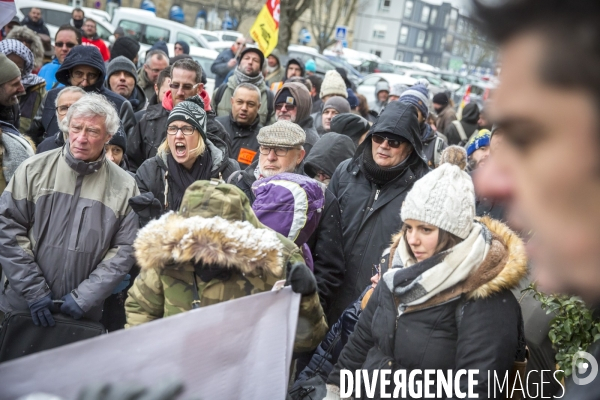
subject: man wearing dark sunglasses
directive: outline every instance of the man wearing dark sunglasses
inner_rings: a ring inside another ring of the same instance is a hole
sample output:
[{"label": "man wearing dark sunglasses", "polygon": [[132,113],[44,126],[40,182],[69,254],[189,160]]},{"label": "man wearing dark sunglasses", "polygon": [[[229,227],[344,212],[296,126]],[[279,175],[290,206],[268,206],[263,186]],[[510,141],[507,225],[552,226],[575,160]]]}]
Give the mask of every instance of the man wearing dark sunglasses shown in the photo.
[{"label": "man wearing dark sunglasses", "polygon": [[64,25],[60,27],[55,36],[55,43],[54,50],[55,56],[52,62],[44,65],[39,71],[38,75],[46,80],[46,89],[49,90],[55,87],[64,86],[57,82],[55,75],[69,53],[76,45],[80,45],[82,42],[82,35],[80,30],[70,25]]},{"label": "man wearing dark sunglasses", "polygon": [[342,211],[342,226],[346,267],[345,278],[328,319],[338,319],[342,311],[358,297],[369,283],[372,275],[372,265],[379,264],[379,257],[388,246],[391,236],[401,229],[400,211],[402,203],[415,182],[429,171],[426,158],[423,154],[417,110],[413,105],[397,102],[392,102],[386,106],[353,157],[339,165],[332,177],[329,188],[338,198]]},{"label": "man wearing dark sunglasses", "polygon": [[[135,116],[131,104],[123,97],[104,86],[106,75],[105,65],[101,54],[96,46],[75,46],[69,53],[55,75],[58,82],[65,86],[78,86],[88,93],[96,93],[105,96],[114,106],[119,116],[127,135],[132,134],[136,123]],[[58,87],[47,92],[45,99],[43,99],[37,114],[34,118],[28,133],[38,144],[45,138],[59,131],[55,107],[56,98],[62,87]]]}]

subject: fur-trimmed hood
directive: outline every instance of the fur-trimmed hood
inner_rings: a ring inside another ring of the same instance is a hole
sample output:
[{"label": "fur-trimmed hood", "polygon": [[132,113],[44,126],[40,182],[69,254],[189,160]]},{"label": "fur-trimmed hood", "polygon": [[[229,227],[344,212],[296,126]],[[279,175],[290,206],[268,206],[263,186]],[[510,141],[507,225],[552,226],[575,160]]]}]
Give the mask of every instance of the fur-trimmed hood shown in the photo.
[{"label": "fur-trimmed hood", "polygon": [[268,271],[276,276],[282,276],[282,257],[283,245],[274,231],[256,227],[247,221],[229,221],[218,216],[207,218],[196,216],[186,218],[171,211],[159,219],[152,221],[140,230],[134,244],[135,255],[138,263],[142,269],[159,268],[157,269],[180,268],[182,264],[194,264],[199,262],[208,265],[237,270],[242,273],[248,273]]},{"label": "fur-trimmed hood", "polygon": [[[492,241],[489,252],[481,265],[469,275],[467,279],[451,288],[440,293],[424,303],[407,309],[407,311],[415,311],[437,305],[453,299],[461,295],[465,295],[467,299],[482,299],[504,290],[509,290],[517,286],[521,280],[527,273],[527,258],[524,243],[510,228],[501,222],[487,217],[477,219],[489,229],[492,234]],[[389,256],[389,265],[393,264],[393,258],[403,233],[399,232],[393,236]]]}]

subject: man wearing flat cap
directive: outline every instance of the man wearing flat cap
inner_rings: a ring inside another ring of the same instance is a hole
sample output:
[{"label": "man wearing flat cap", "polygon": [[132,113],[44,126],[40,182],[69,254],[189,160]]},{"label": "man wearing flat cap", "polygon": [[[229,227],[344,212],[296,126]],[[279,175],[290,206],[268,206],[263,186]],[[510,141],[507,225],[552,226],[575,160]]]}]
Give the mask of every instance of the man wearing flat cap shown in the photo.
[{"label": "man wearing flat cap", "polygon": [[[243,171],[235,172],[229,177],[228,182],[237,186],[247,195],[252,204],[255,199],[251,186],[256,180],[274,176],[284,172],[300,174],[304,174],[304,163],[306,134],[300,126],[290,121],[280,119],[272,125],[264,127],[260,130],[257,139],[259,146],[258,159]],[[313,256],[314,268],[314,274],[317,281],[318,291],[323,309],[327,313],[328,307],[336,296],[344,275],[344,256],[342,250],[341,214],[339,204],[334,194],[323,185],[325,196],[325,206],[318,226],[307,242]]]}]

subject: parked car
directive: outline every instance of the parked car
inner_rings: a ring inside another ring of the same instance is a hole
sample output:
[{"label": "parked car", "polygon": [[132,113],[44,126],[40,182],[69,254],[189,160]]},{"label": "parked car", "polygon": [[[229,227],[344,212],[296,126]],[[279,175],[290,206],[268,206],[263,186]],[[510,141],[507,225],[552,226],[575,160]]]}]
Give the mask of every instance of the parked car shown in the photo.
[{"label": "parked car", "polygon": [[162,40],[168,43],[174,43],[181,40],[192,46],[210,49],[209,42],[195,29],[174,21],[157,17],[150,11],[132,8],[122,7],[115,10],[111,23],[115,27],[122,27],[126,35],[134,37],[139,43],[147,46],[151,46],[156,42]]},{"label": "parked car", "polygon": [[416,83],[416,79],[411,77],[390,73],[375,73],[368,75],[361,81],[357,87],[358,92],[366,97],[368,103],[370,104],[375,101],[375,88],[377,83],[382,80],[386,81],[389,85],[391,87],[396,84],[402,84],[410,87]]},{"label": "parked car", "polygon": [[210,33],[217,36],[222,41],[227,41],[234,42],[240,37],[245,36],[241,33],[236,31],[226,30],[220,30],[218,31],[210,31]]},{"label": "parked car", "polygon": [[381,61],[366,60],[356,68],[363,74],[378,73],[395,73],[395,66],[389,63]]},{"label": "parked car", "polygon": [[203,36],[207,41],[210,44],[217,42],[217,43],[222,41],[221,40],[219,36],[211,31],[200,29],[195,29],[197,33]]},{"label": "parked car", "polygon": [[[323,78],[326,72],[330,70],[334,70],[336,67],[328,58],[320,54],[314,49],[303,46],[290,45],[288,48],[288,58],[296,58],[301,60],[305,63],[310,59],[314,59],[316,66],[316,70],[315,74]],[[287,60],[281,60],[284,65],[287,63]]]},{"label": "parked car", "polygon": [[212,49],[220,53],[221,52],[227,49],[231,48],[231,46],[236,42],[230,41],[218,41],[216,42],[210,42],[210,45]]},{"label": "parked car", "polygon": [[[70,23],[73,7],[48,1],[30,0],[16,0],[17,16],[21,20],[30,13],[31,8],[37,8],[41,9],[42,17],[49,31],[52,43],[54,42],[54,38],[59,27],[62,25]],[[93,19],[97,24],[97,34],[105,43],[108,47],[110,44],[110,37],[114,31],[114,27],[105,19],[108,14],[102,11],[83,7],[83,9],[87,18]]]},{"label": "parked car", "polygon": [[428,87],[431,99],[434,95],[438,93],[443,92],[447,93],[450,98],[452,95],[452,91],[447,84],[435,75],[431,73],[423,71],[413,70],[405,70],[398,72],[399,74],[416,79],[426,79],[429,83],[429,87]]},{"label": "parked car", "polygon": [[331,56],[326,56],[335,66],[343,68],[347,71],[348,77],[355,85],[358,85],[359,81],[365,76],[360,73],[357,69],[344,59],[339,57]]},{"label": "parked car", "polygon": [[459,109],[464,99],[464,105],[475,102],[481,110],[482,109],[486,100],[487,100],[495,86],[495,85],[489,82],[480,81],[468,83],[459,88],[454,94],[453,99]]}]

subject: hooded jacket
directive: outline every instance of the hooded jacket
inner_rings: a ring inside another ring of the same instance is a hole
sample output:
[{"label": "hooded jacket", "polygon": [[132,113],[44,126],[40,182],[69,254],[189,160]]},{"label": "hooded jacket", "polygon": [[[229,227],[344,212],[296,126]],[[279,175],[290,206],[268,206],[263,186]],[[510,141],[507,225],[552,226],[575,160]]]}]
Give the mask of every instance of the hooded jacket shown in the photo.
[{"label": "hooded jacket", "polygon": [[[304,64],[301,59],[294,58],[290,58],[287,63],[284,70],[283,69],[283,74],[280,80],[271,82],[267,82],[272,92],[277,92],[282,89],[283,84],[287,82],[288,78],[287,77],[287,72],[290,65],[294,64],[299,66],[301,70],[301,77],[305,77],[305,68]],[[277,98],[277,96],[274,97]]]},{"label": "hooded jacket", "polygon": [[97,161],[88,163],[74,158],[71,154],[67,143],[63,148],[33,156],[21,164],[0,199],[0,262],[8,280],[0,295],[0,309],[4,312],[28,309],[28,305],[48,295],[57,300],[71,292],[75,301],[84,312],[84,317],[96,320],[100,319],[103,302],[123,279],[134,263],[132,244],[137,232],[137,218],[127,203],[129,198],[139,193],[134,178],[102,155]]},{"label": "hooded jacket", "polygon": [[[511,291],[527,273],[527,261],[523,243],[514,232],[498,221],[485,218],[481,220],[491,233],[490,250],[482,263],[467,279],[431,298],[423,304],[406,308],[399,314],[395,296],[383,279],[378,285],[361,315],[354,331],[328,379],[327,383],[340,386],[340,369],[356,370],[365,368],[370,374],[376,369],[406,370],[407,377],[413,370],[480,370],[474,378],[477,382],[472,391],[481,398],[488,398],[488,371],[494,371],[503,378],[506,371],[511,371],[518,354],[525,350],[522,333],[522,318],[519,304]],[[388,265],[392,265],[392,259],[399,242],[401,234],[394,236]],[[466,374],[460,380],[460,388],[466,390],[467,380]],[[431,393],[436,393],[436,387],[431,387]],[[379,388],[375,398],[379,399]]]},{"label": "hooded jacket", "polygon": [[456,113],[449,103],[448,105],[446,105],[442,111],[438,113],[435,123],[438,131],[445,134],[445,133],[449,128],[453,121],[457,120]]},{"label": "hooded jacket", "polygon": [[217,117],[216,121],[220,123],[228,134],[231,141],[231,147],[230,154],[234,160],[235,158],[242,169],[248,167],[254,160],[258,153],[259,147],[257,136],[260,130],[263,126],[260,123],[260,118],[257,116],[252,124],[248,125],[239,125],[233,118],[231,113],[227,116]]},{"label": "hooded jacket", "polygon": [[[134,244],[136,258],[141,268],[141,272],[130,291],[125,306],[128,327],[175,315],[192,309],[194,279],[196,282],[200,301],[199,306],[203,307],[261,292],[269,291],[278,280],[285,279],[288,262],[303,262],[298,248],[289,240],[262,225],[255,216],[245,195],[235,186],[204,181],[197,181],[187,189],[182,202],[180,213],[170,213],[151,223],[141,230]],[[317,295],[302,296],[294,348],[295,352],[304,352],[313,350],[326,333],[327,325]],[[233,231],[237,232],[233,237],[228,233]]]},{"label": "hooded jacket", "polygon": [[[322,217],[316,230],[311,236],[307,242],[313,256],[314,268],[314,273],[317,283],[319,295],[323,308],[326,312],[336,297],[344,275],[344,256],[342,250],[342,234],[340,220],[340,209],[336,196],[326,188],[325,193],[325,206]],[[243,191],[249,199],[251,204],[255,201],[255,196],[251,188],[259,175],[257,169],[259,160],[257,158],[247,169],[232,174],[228,182],[235,185]],[[302,162],[294,173],[304,174],[304,165]]]},{"label": "hooded jacket", "polygon": [[29,17],[30,16],[25,16],[23,20],[21,21],[21,25],[25,26],[30,29],[39,34],[44,34],[50,36],[50,35],[49,31],[44,22],[43,18],[41,18],[36,22],[32,21]]},{"label": "hooded jacket", "polygon": [[[460,121],[468,140],[478,129],[479,109],[476,103],[469,103],[463,108],[462,117]],[[448,140],[448,145],[458,145],[462,140],[456,126],[451,122],[447,127],[444,133]]]},{"label": "hooded jacket", "polygon": [[379,100],[378,95],[381,91],[388,91],[389,93],[390,88],[388,83],[384,80],[380,80],[376,85],[375,90],[375,98],[373,103],[369,104],[369,108],[374,111],[378,113],[381,113],[383,109],[388,103],[388,101],[382,102]]},{"label": "hooded jacket", "polygon": [[278,65],[274,70],[266,75],[265,80],[267,85],[269,86],[274,83],[282,81],[285,77],[286,70],[284,70],[281,57],[278,50],[274,49],[269,56],[273,56],[277,59]]},{"label": "hooded jacket", "polygon": [[[109,102],[113,103],[123,125],[125,131],[128,136],[133,132],[135,125],[135,116],[131,104],[123,97],[107,89],[104,85],[106,74],[105,66],[99,51],[95,46],[75,46],[67,56],[62,64],[56,72],[56,78],[58,82],[66,86],[71,86],[70,81],[70,70],[79,65],[84,65],[92,67],[99,71],[99,76],[94,84],[83,88],[87,92],[93,92],[104,95]],[[45,138],[59,131],[55,107],[55,104],[58,93],[64,88],[55,88],[47,92],[47,93],[31,125],[29,132],[29,136],[39,143]]]},{"label": "hooded jacket", "polygon": [[429,124],[425,122],[422,125],[421,133],[422,137],[421,137],[423,145],[423,153],[427,159],[428,165],[431,169],[437,168],[439,165],[439,159],[442,152],[448,145],[443,138],[438,135],[438,132],[434,131]]},{"label": "hooded jacket", "polygon": [[[13,126],[0,121],[0,196],[10,180],[21,163],[34,154],[34,150],[28,140],[21,135]],[[1,275],[1,266],[0,273]]]},{"label": "hooded jacket", "polygon": [[322,171],[330,177],[332,177],[339,164],[348,159],[352,158],[356,150],[356,146],[348,136],[343,135],[333,132],[329,132],[322,136],[305,160],[304,169],[308,176],[314,177],[318,171]]},{"label": "hooded jacket", "polygon": [[[392,102],[387,106],[371,129],[365,140],[358,148],[353,158],[341,163],[333,175],[329,187],[340,203],[344,244],[344,257],[346,261],[346,274],[340,293],[329,315],[329,320],[337,320],[344,309],[354,301],[368,284],[375,273],[373,267],[379,262],[380,256],[389,245],[390,236],[401,228],[400,209],[405,198],[415,182],[429,171],[426,159],[423,153],[418,121],[415,107],[399,102]],[[375,133],[392,133],[406,139],[413,148],[413,154],[409,157],[407,165],[401,174],[384,185],[380,186],[369,180],[361,168],[363,161],[363,152],[372,151],[371,135]]]},{"label": "hooded jacket", "polygon": [[310,114],[312,106],[312,100],[310,94],[307,89],[303,84],[295,82],[286,82],[277,92],[274,97],[274,103],[277,98],[283,89],[288,89],[292,94],[292,96],[297,104],[296,119],[295,123],[299,125],[305,132],[306,136],[304,147],[306,151],[306,155],[308,155],[315,144],[319,139],[319,136],[313,124],[312,118]]},{"label": "hooded jacket", "polygon": [[360,138],[367,132],[368,132],[371,126],[366,119],[357,114],[351,113],[343,113],[335,116],[331,121],[330,127],[332,132],[336,132],[350,137],[356,146],[358,146]]},{"label": "hooded jacket", "polygon": [[55,84],[62,87],[62,84],[57,84],[55,75],[61,65],[56,56],[51,62],[44,65],[42,67],[38,73],[38,77],[39,76],[45,79],[46,83],[46,90],[48,91],[54,88]]},{"label": "hooded jacket", "polygon": [[[168,190],[167,178],[168,170],[167,153],[163,151],[159,151],[155,156],[145,161],[137,170],[135,177],[136,181],[141,193],[151,192],[154,196],[154,198],[159,200],[162,208],[161,214],[170,211],[178,211],[166,206],[174,204],[172,196],[172,192]],[[212,166],[211,177],[225,180],[235,171],[239,170],[239,166],[236,161],[228,158],[228,149],[224,142],[212,138],[206,140],[206,151],[209,151],[212,158]]]},{"label": "hooded jacket", "polygon": [[229,48],[221,52],[217,57],[211,66],[211,71],[215,76],[215,88],[217,88],[225,82],[226,77],[232,69],[236,68],[237,64],[233,67],[229,67],[227,64],[231,59],[235,58],[236,54]]}]

